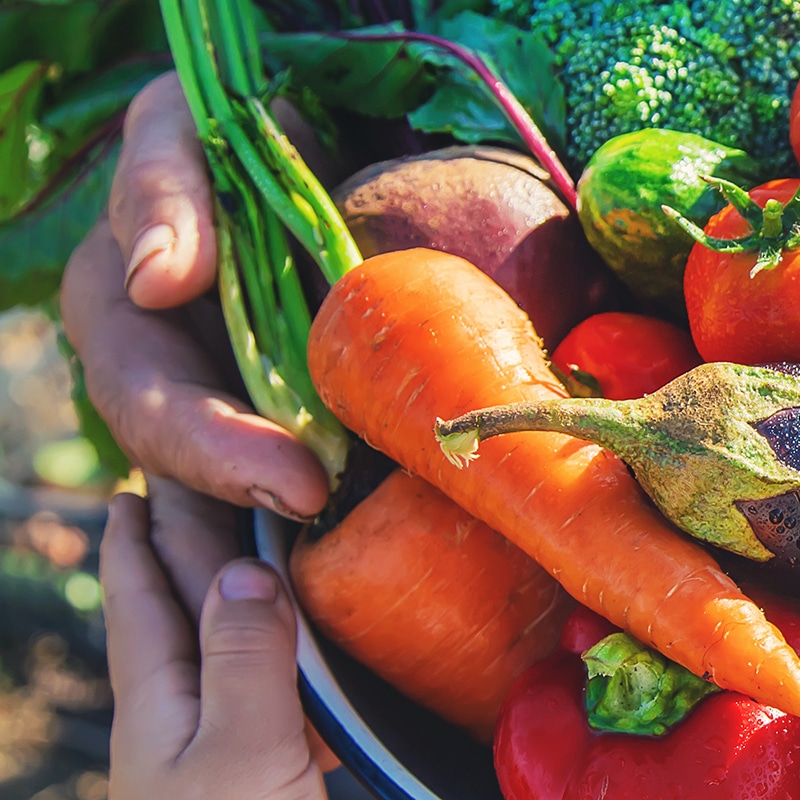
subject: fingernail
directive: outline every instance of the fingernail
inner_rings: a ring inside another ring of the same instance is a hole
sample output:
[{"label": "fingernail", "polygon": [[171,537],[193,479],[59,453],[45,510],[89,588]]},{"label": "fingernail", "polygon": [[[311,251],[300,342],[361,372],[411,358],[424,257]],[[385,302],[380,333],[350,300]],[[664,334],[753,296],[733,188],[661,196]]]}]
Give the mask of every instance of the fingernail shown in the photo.
[{"label": "fingernail", "polygon": [[219,584],[219,590],[222,597],[227,600],[261,600],[273,603],[277,596],[277,586],[274,575],[266,569],[254,563],[235,563],[225,571],[221,577]]},{"label": "fingernail", "polygon": [[172,248],[177,240],[176,231],[168,224],[158,224],[144,231],[136,241],[126,270],[125,285],[127,289],[140,267],[151,257]]},{"label": "fingernail", "polygon": [[251,487],[248,492],[254,500],[264,507],[274,511],[282,516],[301,522],[308,522],[314,519],[314,515],[302,515],[285,505],[279,496],[267,490],[257,487]]}]

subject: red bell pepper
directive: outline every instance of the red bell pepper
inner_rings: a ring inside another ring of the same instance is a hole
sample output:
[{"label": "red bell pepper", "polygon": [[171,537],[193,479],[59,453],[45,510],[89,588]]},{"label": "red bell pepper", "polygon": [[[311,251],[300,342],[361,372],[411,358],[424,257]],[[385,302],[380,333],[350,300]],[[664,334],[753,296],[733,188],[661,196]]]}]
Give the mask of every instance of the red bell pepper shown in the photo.
[{"label": "red bell pepper", "polygon": [[[760,704],[737,693],[721,691],[704,698],[685,719],[663,736],[648,736],[602,732],[590,729],[583,701],[587,672],[579,654],[610,632],[608,624],[583,607],[567,622],[560,650],[525,673],[512,690],[501,712],[494,741],[494,755],[499,784],[506,800],[734,800],[800,800],[800,719]],[[760,593],[758,597],[770,619],[780,626],[791,645],[800,648],[800,605]]]}]

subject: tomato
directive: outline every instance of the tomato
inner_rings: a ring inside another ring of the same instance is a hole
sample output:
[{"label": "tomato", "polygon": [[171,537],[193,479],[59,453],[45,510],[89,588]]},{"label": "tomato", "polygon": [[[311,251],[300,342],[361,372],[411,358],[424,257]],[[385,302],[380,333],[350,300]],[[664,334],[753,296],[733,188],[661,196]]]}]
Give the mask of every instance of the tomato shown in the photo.
[{"label": "tomato", "polygon": [[[494,741],[494,758],[499,783],[505,800],[687,800],[742,800],[753,797],[762,800],[800,800],[800,717],[791,716],[733,692],[722,691],[705,698],[686,719],[664,736],[655,737],[599,732],[589,729],[583,705],[585,670],[579,656],[572,649],[561,649],[523,674],[512,689],[501,710]],[[800,612],[797,602],[779,599],[761,589],[758,598],[769,618],[781,626],[794,648],[800,647]],[[593,620],[593,612],[576,610],[565,628],[569,642],[604,635],[602,620]]]},{"label": "tomato", "polygon": [[608,312],[592,315],[572,329],[552,354],[552,363],[565,375],[573,374],[576,369],[589,374],[598,384],[603,397],[616,400],[639,397],[657,390],[673,379],[701,363],[701,359],[688,332],[666,321],[642,315],[623,312]]},{"label": "tomato", "polygon": [[[784,250],[781,262],[773,269],[765,269],[750,277],[756,258],[756,252],[719,253],[697,242],[690,252],[684,275],[684,291],[691,332],[698,351],[706,361],[730,361],[747,364],[784,361],[800,362],[800,249]],[[710,236],[727,239],[741,238],[751,232],[750,226],[730,204],[708,221],[705,231]],[[800,179],[780,179],[759,186],[748,193],[761,208],[771,197],[786,204],[800,187]]]},{"label": "tomato", "polygon": [[799,81],[793,94],[790,110],[790,115],[789,119],[790,123],[789,133],[791,146],[796,158],[800,163],[800,83]]}]

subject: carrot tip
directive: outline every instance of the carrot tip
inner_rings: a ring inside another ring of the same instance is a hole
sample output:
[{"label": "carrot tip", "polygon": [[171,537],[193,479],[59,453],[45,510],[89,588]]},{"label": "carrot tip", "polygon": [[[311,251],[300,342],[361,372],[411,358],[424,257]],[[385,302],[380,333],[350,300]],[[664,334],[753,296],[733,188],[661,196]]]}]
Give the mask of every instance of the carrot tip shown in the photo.
[{"label": "carrot tip", "polygon": [[434,433],[443,453],[449,462],[460,469],[479,457],[478,448],[479,439],[478,430],[474,429],[456,433],[448,434],[442,433],[441,426],[445,421],[438,417],[434,427]]}]

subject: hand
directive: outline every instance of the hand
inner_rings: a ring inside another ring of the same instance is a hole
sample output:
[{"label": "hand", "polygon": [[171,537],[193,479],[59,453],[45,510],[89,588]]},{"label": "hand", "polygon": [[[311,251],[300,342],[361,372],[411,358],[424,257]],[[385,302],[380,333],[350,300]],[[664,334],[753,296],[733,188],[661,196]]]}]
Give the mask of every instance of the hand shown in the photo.
[{"label": "hand", "polygon": [[[130,460],[148,473],[153,521],[152,544],[186,613],[196,622],[209,585],[220,567],[240,553],[233,531],[233,507],[212,501],[212,496],[242,506],[262,505],[290,517],[303,519],[316,513],[327,500],[328,480],[314,455],[284,430],[253,413],[245,402],[218,304],[206,292],[215,282],[215,245],[211,217],[211,198],[202,150],[197,143],[192,122],[175,75],[167,75],[151,83],[135,98],[127,117],[124,142],[109,206],[119,240],[115,239],[110,220],[104,216],[69,261],[62,286],[61,309],[66,334],[82,361],[90,397]],[[174,232],[174,239],[148,257],[140,258],[142,231],[165,228]],[[309,725],[307,735],[326,770],[338,763]],[[191,507],[184,508],[185,490],[168,479],[175,479],[209,496],[194,495]]]},{"label": "hand", "polygon": [[[148,502],[129,494],[114,498],[101,550],[101,579],[105,593],[109,670],[115,701],[115,714],[111,738],[110,796],[118,800],[181,800],[198,797],[243,797],[270,800],[325,799],[321,765],[309,746],[296,686],[294,612],[277,575],[261,562],[241,559],[230,563],[214,578],[202,608],[198,664],[197,638],[151,548]],[[207,499],[173,486],[173,492],[186,492],[181,501],[163,507],[181,509],[181,519],[160,518],[160,526],[192,524],[201,530],[210,528]]]},{"label": "hand", "polygon": [[69,261],[62,286],[61,306],[65,332],[83,363],[89,395],[131,461],[152,474],[175,479],[195,489],[241,506],[263,505],[289,517],[304,518],[319,512],[327,498],[328,480],[316,457],[285,431],[253,413],[243,396],[218,305],[206,292],[215,282],[215,249],[209,184],[192,120],[175,76],[169,73],[150,84],[134,100],[127,115],[122,150],[109,204],[109,219],[102,219]]},{"label": "hand", "polygon": [[218,307],[206,296],[173,310],[159,312],[142,309],[129,300],[123,284],[124,266],[107,220],[103,218],[69,259],[60,299],[65,332],[83,363],[89,395],[114,436],[133,463],[156,476],[176,479],[190,487],[240,506],[262,505],[290,517],[303,518],[318,512],[327,499],[327,478],[315,456],[282,428],[256,415],[248,405],[224,387],[238,386],[234,363]]}]

